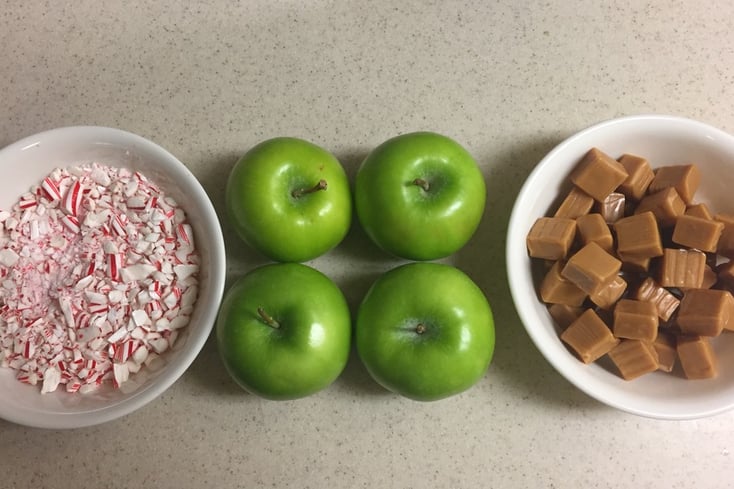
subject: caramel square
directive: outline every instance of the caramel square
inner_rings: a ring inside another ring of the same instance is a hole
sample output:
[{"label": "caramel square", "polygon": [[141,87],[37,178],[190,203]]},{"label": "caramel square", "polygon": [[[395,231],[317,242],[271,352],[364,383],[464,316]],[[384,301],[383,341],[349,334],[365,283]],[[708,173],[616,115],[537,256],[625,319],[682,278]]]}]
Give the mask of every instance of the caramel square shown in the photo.
[{"label": "caramel square", "polygon": [[591,148],[586,154],[571,175],[571,181],[587,194],[593,197],[596,201],[601,202],[621,184],[628,177],[628,173],[621,164],[597,148]]},{"label": "caramel square", "polygon": [[717,244],[717,253],[728,258],[734,258],[734,223],[728,223],[724,221],[717,221],[725,223]]},{"label": "caramel square", "polygon": [[574,220],[566,218],[550,217],[540,217],[533,225],[527,237],[526,241],[529,255],[534,258],[539,258],[551,260],[558,260],[566,258],[573,243],[576,232],[576,224]]},{"label": "caramel square", "polygon": [[709,289],[713,287],[718,281],[718,276],[717,272],[712,269],[709,265],[705,265],[704,269],[703,278],[700,288]]},{"label": "caramel square", "polygon": [[561,335],[561,340],[567,344],[577,355],[584,363],[588,364],[593,362],[607,353],[618,344],[619,340],[614,337],[610,330],[601,318],[591,309],[587,309],[584,313],[565,330]]},{"label": "caramel square", "polygon": [[618,160],[628,173],[627,179],[619,186],[618,191],[631,200],[638,201],[646,194],[647,190],[655,175],[653,170],[646,159],[641,157],[629,154],[624,154]]},{"label": "caramel square", "polygon": [[589,295],[590,300],[595,304],[602,309],[611,309],[624,293],[627,287],[627,283],[621,276],[617,275],[609,282],[599,287]]},{"label": "caramel square", "polygon": [[728,331],[734,331],[734,296],[730,293],[727,299],[727,306],[729,310],[729,314],[730,320],[724,325],[724,329]]},{"label": "caramel square", "polygon": [[564,267],[561,273],[563,277],[571,281],[582,290],[588,294],[593,293],[596,289],[612,280],[618,273],[621,267],[621,261],[603,250],[598,244],[591,242],[572,255]]},{"label": "caramel square", "polygon": [[652,258],[643,256],[631,255],[621,253],[617,253],[618,258],[622,261],[622,265],[621,269],[628,272],[641,273],[648,272]]},{"label": "caramel square", "polygon": [[661,256],[663,252],[662,242],[657,222],[655,216],[652,212],[648,211],[621,219],[614,224],[614,229],[617,236],[617,251],[620,256],[632,255],[639,258]]},{"label": "caramel square", "polygon": [[558,327],[562,330],[564,330],[577,319],[579,318],[584,311],[584,309],[580,307],[572,306],[565,304],[553,304],[548,307],[549,313]]},{"label": "caramel square", "polygon": [[655,172],[655,176],[648,189],[648,193],[654,193],[669,188],[674,188],[682,200],[687,204],[692,203],[694,195],[700,185],[701,179],[701,174],[696,165],[692,164],[686,165],[677,165],[660,167]]},{"label": "caramel square", "polygon": [[652,302],[629,299],[622,299],[617,304],[614,310],[614,319],[613,332],[616,337],[621,338],[642,340],[652,342],[657,336],[657,332],[659,323],[657,311],[655,306]]},{"label": "caramel square", "polygon": [[575,219],[590,212],[593,206],[594,202],[593,198],[576,187],[573,187],[564,199],[555,213],[553,217],[560,217],[572,219]]},{"label": "caramel square", "polygon": [[581,244],[585,245],[591,242],[595,242],[603,249],[609,253],[613,252],[613,237],[608,225],[600,214],[595,213],[581,216],[576,219],[577,231]]},{"label": "caramel square", "polygon": [[734,261],[729,261],[719,265],[716,270],[717,276],[716,278],[718,283],[720,283],[722,287],[728,290],[734,290]]},{"label": "caramel square", "polygon": [[684,214],[686,207],[685,203],[673,187],[669,187],[662,190],[644,197],[635,210],[635,215],[649,211],[653,213],[658,223],[663,227],[670,227],[674,225],[677,217]]},{"label": "caramel square", "polygon": [[626,200],[624,194],[616,192],[611,192],[599,205],[599,213],[607,223],[611,224],[624,217]]},{"label": "caramel square", "polygon": [[658,370],[658,357],[657,352],[651,343],[645,341],[630,339],[624,339],[608,353],[610,358],[617,368],[621,375],[626,380],[632,380],[646,374]]},{"label": "caramel square", "polygon": [[660,263],[659,278],[659,284],[663,287],[692,288],[700,288],[703,281],[706,262],[706,257],[705,253],[695,250],[674,249],[666,248]]},{"label": "caramel square", "polygon": [[554,263],[543,279],[540,288],[541,299],[546,303],[555,304],[564,304],[572,306],[580,306],[586,298],[587,294],[570,281],[564,278],[561,274],[561,270],[564,265],[559,261]]},{"label": "caramel square", "polygon": [[675,296],[666,289],[662,287],[650,277],[647,277],[638,287],[633,297],[634,299],[652,302],[656,307],[658,317],[664,321],[669,321],[674,312],[678,309],[680,302]]},{"label": "caramel square", "polygon": [[653,343],[653,345],[658,355],[658,369],[667,372],[672,372],[677,358],[676,343],[676,337],[672,334],[663,331],[659,331]]},{"label": "caramel square", "polygon": [[733,224],[734,226],[734,215],[733,215],[729,213],[718,213],[714,216],[714,220],[724,223],[726,225]]},{"label": "caramel square", "polygon": [[703,219],[712,220],[714,219],[713,215],[706,204],[702,203],[688,205],[684,214],[685,215],[702,218]]},{"label": "caramel square", "polygon": [[685,335],[678,337],[676,350],[685,375],[689,379],[704,379],[716,377],[718,371],[718,367],[715,355],[712,347],[708,338],[700,336],[689,336]]},{"label": "caramel square", "polygon": [[732,299],[731,294],[727,291],[712,289],[690,289],[685,292],[680,304],[677,317],[677,324],[683,334],[702,336],[718,336],[727,325],[732,311],[730,301]]},{"label": "caramel square", "polygon": [[708,252],[715,252],[724,227],[723,223],[716,221],[689,215],[685,215],[677,217],[672,237],[672,241],[680,245]]}]

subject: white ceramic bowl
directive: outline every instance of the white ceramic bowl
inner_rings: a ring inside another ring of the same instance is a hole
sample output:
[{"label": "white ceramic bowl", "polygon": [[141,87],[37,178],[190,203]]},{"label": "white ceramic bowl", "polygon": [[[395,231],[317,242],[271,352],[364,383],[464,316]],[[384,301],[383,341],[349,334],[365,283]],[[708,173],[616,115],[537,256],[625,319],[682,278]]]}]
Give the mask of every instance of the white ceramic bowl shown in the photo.
[{"label": "white ceramic bowl", "polygon": [[539,277],[534,277],[526,246],[526,236],[535,219],[548,214],[558,203],[559,197],[571,188],[568,178],[570,171],[590,148],[597,147],[616,159],[624,152],[646,157],[653,167],[696,162],[702,173],[702,183],[696,195],[696,201],[707,203],[714,212],[734,213],[734,137],[709,125],[679,117],[651,115],[642,115],[615,119],[595,125],[572,136],[553,149],[535,168],[520,191],[513,209],[508,230],[506,256],[510,288],[519,315],[531,339],[549,362],[568,380],[587,394],[606,404],[630,413],[661,419],[693,419],[721,413],[734,407],[734,334],[726,333],[714,339],[713,344],[719,360],[720,371],[717,378],[708,380],[686,380],[682,376],[656,372],[631,381],[622,380],[615,372],[598,364],[584,365],[562,343],[546,308],[540,301],[536,292]]},{"label": "white ceramic bowl", "polygon": [[100,127],[64,127],[27,137],[0,150],[0,209],[7,209],[15,203],[21,194],[40,181],[55,168],[96,161],[114,166],[123,166],[138,170],[160,185],[164,192],[174,198],[185,211],[193,228],[196,246],[201,255],[199,294],[191,320],[172,349],[161,356],[164,366],[154,372],[142,370],[123,385],[125,389],[115,389],[106,385],[90,394],[69,394],[61,389],[49,394],[40,394],[40,386],[25,385],[16,380],[14,370],[0,367],[0,417],[15,423],[36,427],[62,429],[94,425],[115,419],[130,413],[156,398],[175,382],[191,364],[203,346],[213,327],[223,291],[226,271],[224,241],[217,216],[209,198],[193,174],[174,156],[159,146],[139,136],[116,129]]}]

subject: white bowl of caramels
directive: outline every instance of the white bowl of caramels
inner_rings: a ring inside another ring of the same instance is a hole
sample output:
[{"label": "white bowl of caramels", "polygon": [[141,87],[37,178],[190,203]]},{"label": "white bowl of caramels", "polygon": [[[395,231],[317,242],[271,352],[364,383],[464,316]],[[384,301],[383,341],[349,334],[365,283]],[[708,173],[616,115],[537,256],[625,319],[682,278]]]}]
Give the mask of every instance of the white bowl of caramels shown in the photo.
[{"label": "white bowl of caramels", "polygon": [[734,407],[734,200],[734,136],[704,123],[675,116],[641,115],[614,119],[594,125],[566,139],[543,158],[528,177],[517,198],[510,220],[506,254],[510,288],[517,311],[532,341],[554,368],[579,389],[601,402],[625,412],[658,419],[693,419],[719,414]]}]

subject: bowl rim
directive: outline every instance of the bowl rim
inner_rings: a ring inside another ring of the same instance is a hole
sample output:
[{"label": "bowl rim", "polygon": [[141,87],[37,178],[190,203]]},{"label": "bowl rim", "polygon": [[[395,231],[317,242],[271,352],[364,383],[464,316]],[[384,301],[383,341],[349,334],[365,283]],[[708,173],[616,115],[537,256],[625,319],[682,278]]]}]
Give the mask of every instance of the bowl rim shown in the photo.
[{"label": "bowl rim", "polygon": [[681,116],[654,114],[640,114],[607,119],[587,127],[569,136],[558,144],[537,163],[526,179],[513,204],[508,224],[505,248],[506,270],[510,291],[516,311],[526,332],[536,347],[555,370],[574,386],[591,397],[609,406],[627,413],[649,418],[667,420],[685,420],[698,419],[723,413],[734,408],[734,400],[712,407],[678,413],[663,413],[639,406],[627,404],[611,396],[595,391],[574,376],[563,360],[557,356],[541,333],[540,329],[533,326],[537,319],[521,305],[527,292],[519,277],[520,273],[514,269],[512,257],[520,255],[517,246],[521,239],[524,248],[526,230],[520,224],[520,210],[528,199],[532,198],[532,188],[549,160],[553,160],[570,146],[594,133],[621,125],[631,125],[648,122],[691,127],[709,135],[729,141],[734,147],[734,135],[703,122]]},{"label": "bowl rim", "polygon": [[177,357],[176,368],[167,368],[153,382],[137,391],[130,397],[113,405],[71,413],[57,413],[39,416],[37,412],[0,411],[0,418],[16,424],[43,429],[68,429],[92,426],[108,422],[130,414],[154,400],[173,385],[189,368],[204,346],[212,331],[224,291],[226,276],[226,255],[222,228],[212,202],[200,182],[183,162],[161,146],[146,138],[128,131],[106,126],[76,125],[48,129],[25,137],[0,148],[0,160],[11,154],[29,149],[47,139],[79,138],[88,142],[123,141],[152,155],[157,160],[163,160],[176,169],[177,177],[183,180],[193,193],[194,200],[200,204],[199,211],[204,218],[202,225],[210,238],[209,291],[212,303],[206,305],[199,319],[201,324],[196,335],[189,335],[186,346]]}]

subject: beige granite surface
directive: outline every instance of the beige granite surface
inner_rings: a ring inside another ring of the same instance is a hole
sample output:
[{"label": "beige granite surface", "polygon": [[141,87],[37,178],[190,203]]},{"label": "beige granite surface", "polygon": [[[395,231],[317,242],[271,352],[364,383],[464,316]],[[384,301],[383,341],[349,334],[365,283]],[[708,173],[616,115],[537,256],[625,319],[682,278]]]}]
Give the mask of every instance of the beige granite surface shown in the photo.
[{"label": "beige granite surface", "polygon": [[[604,406],[574,388],[545,361],[528,338],[512,306],[504,269],[504,234],[512,204],[524,178],[545,153],[570,134],[599,121],[627,114],[654,113],[690,116],[734,133],[734,7],[731,2],[643,1],[369,1],[263,0],[241,1],[4,1],[0,2],[0,147],[43,129],[86,123],[123,128],[154,140],[185,162],[202,182],[220,212],[226,175],[238,157],[254,144],[271,136],[290,135],[307,138],[335,152],[352,178],[360,161],[373,146],[398,133],[421,129],[442,132],[460,141],[476,156],[487,179],[489,194],[487,213],[475,238],[451,260],[470,274],[484,290],[494,308],[498,339],[495,358],[484,380],[464,394],[437,403],[418,403],[399,398],[376,386],[354,355],[343,375],[328,390],[296,402],[268,402],[242,392],[227,376],[211,340],[185,375],[167,393],[132,415],[97,427],[62,432],[30,429],[0,420],[0,488],[44,488],[417,487],[467,488],[472,487],[609,487],[734,488],[734,412],[691,422],[658,421],[629,415]],[[377,275],[398,263],[367,245],[358,229],[335,251],[311,263],[336,280],[354,307]],[[230,281],[263,262],[225,227]]]}]

